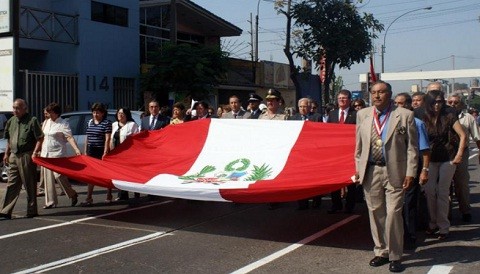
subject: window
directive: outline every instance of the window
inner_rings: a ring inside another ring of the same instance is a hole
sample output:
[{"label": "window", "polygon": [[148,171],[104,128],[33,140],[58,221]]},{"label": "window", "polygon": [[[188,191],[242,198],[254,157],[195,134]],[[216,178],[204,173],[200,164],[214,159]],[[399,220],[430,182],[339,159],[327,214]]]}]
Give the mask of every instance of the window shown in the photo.
[{"label": "window", "polygon": [[121,26],[128,27],[128,9],[108,4],[92,1],[91,4],[91,20],[94,21],[110,24]]}]

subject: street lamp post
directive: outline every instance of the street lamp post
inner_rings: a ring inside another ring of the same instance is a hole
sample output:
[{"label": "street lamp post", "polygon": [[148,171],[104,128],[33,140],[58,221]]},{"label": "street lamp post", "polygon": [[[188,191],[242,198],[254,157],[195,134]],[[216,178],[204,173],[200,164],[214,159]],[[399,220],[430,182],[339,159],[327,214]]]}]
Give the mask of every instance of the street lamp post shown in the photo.
[{"label": "street lamp post", "polygon": [[381,72],[384,73],[384,59],[386,44],[386,38],[388,31],[392,25],[394,23],[400,18],[406,15],[417,11],[424,10],[431,10],[432,8],[430,5],[429,7],[421,8],[412,10],[404,13],[399,16],[392,21],[387,28],[384,35],[383,43],[381,47],[381,52],[382,68]]}]

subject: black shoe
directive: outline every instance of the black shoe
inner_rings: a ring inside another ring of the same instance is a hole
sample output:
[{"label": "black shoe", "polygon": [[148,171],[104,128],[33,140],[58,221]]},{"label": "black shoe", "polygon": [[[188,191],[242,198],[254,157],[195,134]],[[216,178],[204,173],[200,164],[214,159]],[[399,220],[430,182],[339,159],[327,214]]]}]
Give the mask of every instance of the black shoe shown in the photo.
[{"label": "black shoe", "polygon": [[6,214],[0,213],[0,218],[2,218],[6,220],[8,219],[8,220],[12,219],[12,218],[11,214]]},{"label": "black shoe", "polygon": [[75,195],[75,196],[71,198],[71,207],[77,206],[76,205],[78,202],[78,194]]},{"label": "black shoe", "polygon": [[463,214],[462,217],[463,222],[471,222],[472,218],[472,215],[469,213],[465,214]]},{"label": "black shoe", "polygon": [[439,233],[437,239],[440,240],[446,240],[444,239],[448,238],[448,233]]},{"label": "black shoe", "polygon": [[425,232],[427,236],[433,236],[438,233],[438,229],[437,228],[435,229],[427,228]]},{"label": "black shoe", "polygon": [[38,214],[36,213],[30,213],[25,216],[27,218],[33,218],[38,216]]},{"label": "black shoe", "polygon": [[397,260],[398,261],[391,261],[389,267],[389,271],[392,272],[402,272],[406,269],[405,268],[401,263],[401,262]]},{"label": "black shoe", "polygon": [[370,266],[377,267],[387,264],[389,261],[389,259],[384,257],[379,256],[375,256],[369,263]]}]

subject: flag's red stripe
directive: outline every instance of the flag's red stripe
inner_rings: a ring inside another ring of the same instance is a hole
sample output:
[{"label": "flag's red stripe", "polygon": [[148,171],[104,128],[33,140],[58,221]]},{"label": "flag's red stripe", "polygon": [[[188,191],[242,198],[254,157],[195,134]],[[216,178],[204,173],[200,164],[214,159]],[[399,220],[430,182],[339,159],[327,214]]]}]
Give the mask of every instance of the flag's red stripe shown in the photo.
[{"label": "flag's red stripe", "polygon": [[296,143],[292,149],[284,169],[274,180],[260,181],[251,185],[248,189],[230,190],[221,190],[222,197],[228,200],[247,203],[292,201],[319,194],[325,194],[338,189],[351,183],[351,177],[355,171],[354,157],[355,139],[355,126],[344,124],[330,124],[306,122],[300,134]]},{"label": "flag's red stripe", "polygon": [[[201,151],[208,135],[210,119],[206,119],[167,127],[158,131],[145,131],[129,138],[101,161],[87,156],[80,156],[69,158],[36,158],[35,162],[57,172],[64,174],[73,179],[83,182],[106,187],[113,187],[112,179],[144,183],[160,173],[181,175],[187,172],[193,164]],[[127,149],[134,145],[135,149]]]}]

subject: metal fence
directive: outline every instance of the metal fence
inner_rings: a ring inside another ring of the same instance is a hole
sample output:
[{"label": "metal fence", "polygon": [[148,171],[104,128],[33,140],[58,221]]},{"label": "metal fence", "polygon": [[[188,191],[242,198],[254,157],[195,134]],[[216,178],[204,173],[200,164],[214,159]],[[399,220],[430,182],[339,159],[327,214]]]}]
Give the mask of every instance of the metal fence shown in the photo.
[{"label": "metal fence", "polygon": [[133,110],[138,109],[138,98],[136,97],[135,78],[131,78],[113,77],[113,99],[115,108],[123,107],[127,107]]},{"label": "metal fence", "polygon": [[23,72],[23,86],[25,98],[29,104],[29,109],[31,114],[37,117],[40,121],[43,120],[43,108],[51,102],[57,102],[62,108],[63,112],[78,110],[78,76],[75,74],[68,74],[45,72],[36,72],[25,70]]}]

